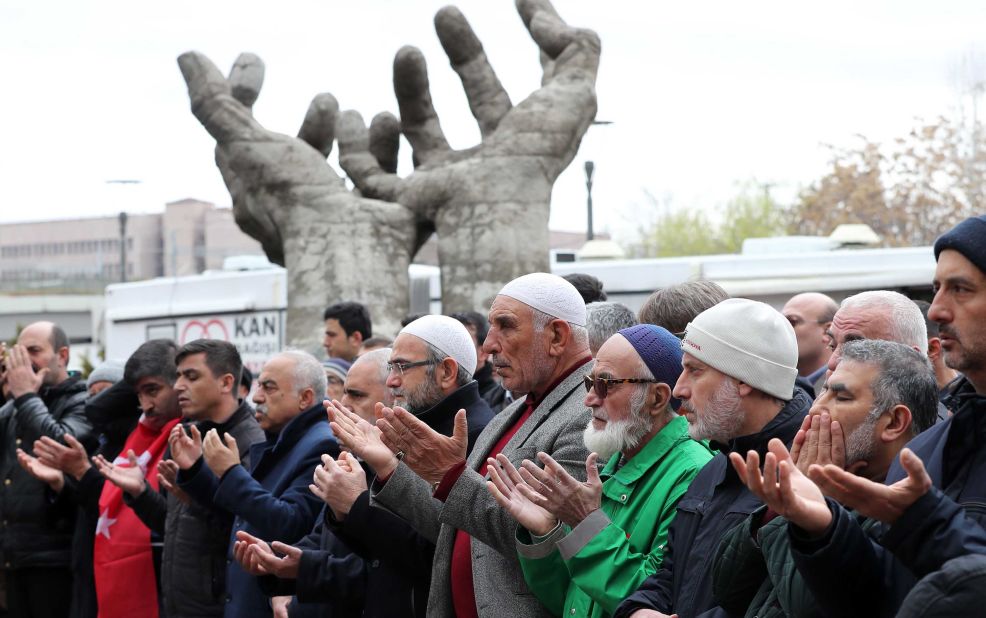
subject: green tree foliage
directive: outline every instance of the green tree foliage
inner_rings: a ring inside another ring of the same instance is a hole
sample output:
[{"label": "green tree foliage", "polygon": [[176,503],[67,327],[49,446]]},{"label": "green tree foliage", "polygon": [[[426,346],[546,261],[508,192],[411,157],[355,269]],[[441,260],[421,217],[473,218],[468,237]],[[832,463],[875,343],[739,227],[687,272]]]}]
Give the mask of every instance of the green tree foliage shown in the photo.
[{"label": "green tree foliage", "polygon": [[639,241],[630,251],[636,257],[666,257],[730,253],[739,252],[746,237],[766,237],[786,234],[788,216],[783,208],[772,198],[763,186],[752,180],[741,184],[739,193],[720,209],[710,213],[696,209],[675,208],[667,201],[663,204],[654,196],[647,194],[648,200],[658,215],[639,227]]}]

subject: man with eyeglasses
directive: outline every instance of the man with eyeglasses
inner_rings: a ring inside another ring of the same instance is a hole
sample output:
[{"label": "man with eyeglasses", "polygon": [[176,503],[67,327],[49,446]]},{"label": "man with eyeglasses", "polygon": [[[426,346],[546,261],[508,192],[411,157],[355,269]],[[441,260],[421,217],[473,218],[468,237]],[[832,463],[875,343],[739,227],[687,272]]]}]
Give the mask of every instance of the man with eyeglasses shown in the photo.
[{"label": "man with eyeglasses", "polygon": [[477,382],[473,378],[477,363],[477,356],[470,334],[459,321],[447,316],[426,315],[410,323],[401,330],[394,342],[388,366],[389,374],[386,383],[393,396],[395,406],[402,407],[439,433],[451,435],[455,416],[458,410],[465,409],[469,432],[469,448],[493,416],[488,404],[480,396]]},{"label": "man with eyeglasses", "polygon": [[[487,485],[491,495],[522,525],[517,528],[517,548],[526,581],[532,591],[554,615],[607,616],[652,573],[660,566],[676,505],[702,467],[713,457],[708,446],[689,437],[687,421],[675,412],[680,402],[672,397],[672,389],[681,371],[680,340],[663,328],[648,324],[621,329],[600,347],[592,372],[585,376],[585,403],[593,412],[584,434],[585,444],[592,452],[586,461],[587,483],[578,482],[545,454],[545,471],[525,460],[520,472],[503,456],[489,462],[493,481]],[[601,474],[596,467],[597,456],[607,462]]]},{"label": "man with eyeglasses", "polygon": [[715,607],[710,564],[722,536],[761,504],[760,500],[746,488],[728,462],[727,452],[765,452],[772,437],[790,444],[812,403],[806,391],[796,387],[798,350],[796,336],[788,319],[767,304],[744,299],[728,299],[699,314],[687,327],[682,342],[682,372],[671,394],[683,401],[680,408],[689,424],[689,434],[696,439],[708,439],[720,452],[697,475],[680,501],[670,529],[662,565],[640,588],[616,609],[615,617],[653,618],[674,614],[690,618]]},{"label": "man with eyeglasses", "polygon": [[[326,503],[320,536],[335,535],[367,564],[363,616],[425,616],[434,547],[433,537],[418,533],[412,526],[389,511],[372,506],[363,469],[348,455],[335,459],[324,457],[322,467],[316,468],[312,490]],[[434,430],[451,436],[458,411],[464,412],[473,435],[478,435],[493,416],[487,403],[480,397],[477,382],[471,378],[476,368],[476,349],[471,336],[460,322],[448,316],[425,315],[407,324],[395,339],[386,362],[386,384],[394,398],[394,406],[401,406]],[[366,419],[365,410],[345,408],[345,403],[352,403],[353,391],[372,391],[347,379],[345,400],[327,405],[336,437],[381,478],[390,477],[405,453],[392,451],[380,440],[379,431]],[[310,558],[300,564],[297,592],[301,601],[319,596],[324,600],[340,599],[342,593],[325,594],[340,589],[339,561],[323,552],[319,558],[309,552]],[[362,375],[365,358],[361,356],[350,371],[349,377]],[[383,401],[376,404],[379,410],[391,403]]]}]

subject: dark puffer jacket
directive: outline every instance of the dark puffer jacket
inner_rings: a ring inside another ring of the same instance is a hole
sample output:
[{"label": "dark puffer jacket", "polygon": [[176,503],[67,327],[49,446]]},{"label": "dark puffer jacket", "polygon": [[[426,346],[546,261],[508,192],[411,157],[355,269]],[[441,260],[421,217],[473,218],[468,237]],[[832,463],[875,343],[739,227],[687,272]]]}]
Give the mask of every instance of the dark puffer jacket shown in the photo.
[{"label": "dark puffer jacket", "polygon": [[697,475],[678,504],[676,516],[670,527],[666,552],[661,568],[644,582],[639,589],[619,606],[614,614],[614,618],[626,618],[639,609],[654,609],[668,614],[677,613],[683,618],[726,614],[714,603],[710,563],[723,536],[763,503],[746,488],[728,461],[727,452],[745,454],[750,450],[757,450],[762,462],[769,441],[776,437],[789,445],[813,402],[805,391],[795,387],[794,396],[780,412],[759,433],[734,439],[725,445],[712,444],[721,450]]},{"label": "dark puffer jacket", "polygon": [[85,414],[86,387],[84,382],[73,377],[54,387],[43,388],[40,394],[31,393],[8,401],[0,410],[0,499],[0,567],[12,570],[31,567],[70,567],[73,525],[75,520],[75,505],[68,500],[50,501],[45,484],[35,479],[20,467],[16,460],[16,448],[31,453],[35,441],[45,436],[64,442],[64,434],[70,434],[91,447],[92,426]]},{"label": "dark puffer jacket", "polygon": [[[802,618],[826,616],[797,570],[791,551],[787,520],[782,517],[775,517],[766,523],[761,523],[767,509],[764,505],[725,535],[713,562],[713,590],[716,602],[731,616],[744,616],[748,618],[780,618],[791,616]],[[863,520],[862,529],[867,532],[875,527],[876,521]]]},{"label": "dark puffer jacket", "polygon": [[[227,549],[234,515],[220,509],[206,507],[192,500],[186,504],[174,494],[146,490],[135,499],[124,498],[140,518],[152,531],[163,532],[165,540],[161,568],[161,589],[165,615],[169,618],[197,618],[210,616],[223,617],[226,595],[225,577]],[[265,436],[254,417],[253,411],[244,402],[226,423],[201,422],[196,425],[203,436],[211,429],[216,428],[221,438],[226,432],[235,438],[241,461],[244,466],[249,466],[249,449],[252,444],[265,440]]]}]

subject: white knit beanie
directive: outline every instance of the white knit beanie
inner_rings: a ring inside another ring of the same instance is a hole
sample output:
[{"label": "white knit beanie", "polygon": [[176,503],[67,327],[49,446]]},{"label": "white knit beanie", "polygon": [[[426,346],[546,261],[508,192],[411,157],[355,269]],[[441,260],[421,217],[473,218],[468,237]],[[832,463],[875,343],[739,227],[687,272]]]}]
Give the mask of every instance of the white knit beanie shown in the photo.
[{"label": "white knit beanie", "polygon": [[587,320],[585,303],[582,297],[573,285],[561,277],[550,273],[531,273],[517,278],[507,283],[498,294],[513,298],[554,318],[560,319],[578,326],[585,327]]},{"label": "white knit beanie", "polygon": [[725,300],[701,313],[688,325],[682,343],[682,350],[706,364],[761,391],[785,401],[791,399],[797,374],[798,347],[793,327],[783,315],[765,303],[738,298]]},{"label": "white knit beanie", "polygon": [[462,323],[451,317],[440,315],[425,315],[411,322],[401,330],[399,334],[408,334],[413,335],[432,345],[446,355],[452,358],[465,370],[471,375],[475,373],[477,362],[477,356],[476,347],[471,336]]}]

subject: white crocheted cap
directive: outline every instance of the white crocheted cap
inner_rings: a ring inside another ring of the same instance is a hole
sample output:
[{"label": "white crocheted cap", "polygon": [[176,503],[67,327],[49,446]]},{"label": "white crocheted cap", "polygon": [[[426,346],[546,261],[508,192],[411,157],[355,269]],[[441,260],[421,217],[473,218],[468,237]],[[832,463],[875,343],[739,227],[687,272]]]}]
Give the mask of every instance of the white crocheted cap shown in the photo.
[{"label": "white crocheted cap", "polygon": [[560,276],[547,273],[531,273],[512,280],[503,287],[499,294],[513,298],[557,319],[561,319],[574,325],[585,327],[587,322],[585,303],[581,296],[574,286]]},{"label": "white crocheted cap", "polygon": [[410,323],[401,330],[399,334],[409,334],[417,337],[430,344],[453,359],[471,375],[475,373],[477,362],[476,346],[471,336],[462,323],[451,317],[440,315],[425,315]]}]

